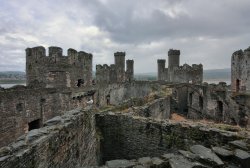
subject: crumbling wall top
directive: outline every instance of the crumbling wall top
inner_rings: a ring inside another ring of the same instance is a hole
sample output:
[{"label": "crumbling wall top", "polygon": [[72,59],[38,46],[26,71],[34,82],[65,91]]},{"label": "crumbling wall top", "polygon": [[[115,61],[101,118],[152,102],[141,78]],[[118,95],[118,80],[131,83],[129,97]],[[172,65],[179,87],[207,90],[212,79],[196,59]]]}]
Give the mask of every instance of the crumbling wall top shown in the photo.
[{"label": "crumbling wall top", "polygon": [[233,57],[235,55],[243,55],[243,51],[241,49],[236,51],[233,53]]},{"label": "crumbling wall top", "polygon": [[250,51],[250,45],[248,48],[243,51]]}]

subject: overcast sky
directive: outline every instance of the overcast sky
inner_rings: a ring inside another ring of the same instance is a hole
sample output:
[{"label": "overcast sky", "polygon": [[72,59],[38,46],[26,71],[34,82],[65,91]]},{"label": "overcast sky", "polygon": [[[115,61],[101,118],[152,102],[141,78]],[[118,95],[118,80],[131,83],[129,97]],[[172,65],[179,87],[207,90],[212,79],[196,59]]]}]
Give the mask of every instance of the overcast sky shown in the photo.
[{"label": "overcast sky", "polygon": [[157,72],[157,59],[167,59],[167,51],[172,48],[181,50],[181,63],[196,64],[202,63],[205,69],[212,69],[229,68],[232,53],[236,50],[250,46],[250,0],[69,0],[0,0],[0,71],[15,70],[25,71],[25,48],[37,46],[58,46],[63,48],[65,56],[68,48],[85,51],[93,54],[93,58],[94,68],[96,64],[110,64],[114,62],[113,53],[117,51],[126,51],[126,59],[135,59],[135,73],[150,72]]}]

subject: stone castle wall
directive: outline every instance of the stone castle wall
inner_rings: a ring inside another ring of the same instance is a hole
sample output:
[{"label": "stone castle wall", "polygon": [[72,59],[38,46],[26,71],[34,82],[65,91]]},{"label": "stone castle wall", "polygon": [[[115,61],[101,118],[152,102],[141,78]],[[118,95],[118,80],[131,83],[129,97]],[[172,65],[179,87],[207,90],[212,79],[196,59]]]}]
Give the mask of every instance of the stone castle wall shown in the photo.
[{"label": "stone castle wall", "polygon": [[[94,99],[94,93],[89,94],[83,90],[79,91],[78,90],[74,91],[65,89],[65,90],[58,89],[52,88],[41,88],[19,87],[2,90],[0,92],[0,147],[8,144],[16,139],[20,136],[26,133],[31,129],[38,128],[42,126],[45,121],[55,116],[62,115],[65,111],[73,109],[79,107],[85,107],[88,100],[90,98]],[[92,89],[85,89],[90,91]],[[31,126],[33,122],[35,125]]]}]

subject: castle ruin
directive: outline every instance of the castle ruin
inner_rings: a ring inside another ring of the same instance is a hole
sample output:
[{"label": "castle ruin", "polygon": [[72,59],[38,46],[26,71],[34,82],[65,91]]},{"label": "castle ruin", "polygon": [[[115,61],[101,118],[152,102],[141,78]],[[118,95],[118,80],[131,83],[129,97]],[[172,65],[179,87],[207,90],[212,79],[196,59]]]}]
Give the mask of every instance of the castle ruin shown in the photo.
[{"label": "castle ruin", "polygon": [[[165,67],[166,60],[158,60],[158,81],[138,81],[134,79],[134,60],[125,60],[125,52],[114,52],[114,64],[96,65],[96,74],[94,80],[92,76],[92,54],[68,48],[68,56],[63,56],[61,47],[49,47],[49,53],[47,57],[45,47],[26,48],[26,62],[27,86],[17,86],[7,89],[0,89],[0,167],[10,168],[58,167],[67,168],[96,167],[109,168],[124,167],[128,168],[151,167],[163,168],[198,167],[228,167],[247,168],[250,164],[250,137],[248,129],[250,125],[250,98],[248,92],[250,87],[249,78],[249,50],[235,52],[232,57],[232,92],[224,81],[217,84],[202,83],[203,79],[203,66],[199,64],[190,66],[186,64],[180,67],[180,51],[171,49],[168,53],[168,68]],[[180,115],[185,121],[175,120],[174,115]]]},{"label": "castle ruin", "polygon": [[180,66],[180,50],[178,50],[170,49],[168,52],[168,68],[165,68],[166,59],[159,59],[157,60],[158,66],[158,80],[162,81],[166,81],[176,83],[186,83],[201,84],[203,79],[203,68],[202,64],[196,65],[198,64],[194,64],[191,66],[187,64],[185,64],[182,66]]}]

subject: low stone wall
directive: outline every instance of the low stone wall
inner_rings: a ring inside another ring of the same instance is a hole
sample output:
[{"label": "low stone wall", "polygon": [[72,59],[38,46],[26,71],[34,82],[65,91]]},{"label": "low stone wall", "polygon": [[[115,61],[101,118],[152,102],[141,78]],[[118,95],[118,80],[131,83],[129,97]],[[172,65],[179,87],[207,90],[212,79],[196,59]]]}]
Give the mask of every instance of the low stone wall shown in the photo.
[{"label": "low stone wall", "polygon": [[[159,83],[141,82],[134,81],[130,83],[117,84],[103,85],[98,85],[97,87],[98,92],[97,93],[97,104],[98,106],[113,105],[118,105],[127,100],[133,98],[142,98],[148,95],[153,91],[159,89]],[[109,100],[106,99],[108,98]]]},{"label": "low stone wall", "polygon": [[45,127],[38,129],[33,130],[29,132],[25,136],[20,137],[18,141],[0,149],[0,167],[9,168],[35,168],[40,167],[47,168],[45,167],[62,168],[75,168],[84,165],[97,165],[99,158],[99,144],[95,128],[94,116],[91,111],[84,111],[80,109],[76,109],[68,112],[64,115],[60,117],[56,117],[49,120],[45,123]]},{"label": "low stone wall", "polygon": [[221,131],[217,129],[212,129],[205,127],[194,125],[189,125],[181,123],[172,123],[168,121],[156,121],[127,114],[107,112],[108,113],[100,113],[96,115],[96,124],[99,129],[101,137],[101,148],[102,160],[103,164],[105,161],[117,159],[134,159],[147,156],[153,157],[157,157],[165,153],[172,152],[181,149],[186,150],[192,145],[197,144],[201,144],[210,147],[211,145],[218,146],[223,145],[229,141],[234,140],[239,138],[236,133]]},{"label": "low stone wall", "polygon": [[135,107],[134,110],[134,114],[137,115],[144,117],[151,117],[155,119],[161,119],[159,120],[169,119],[171,114],[171,97],[169,96],[166,97],[157,99],[151,102],[146,104],[146,105],[139,107]]}]

